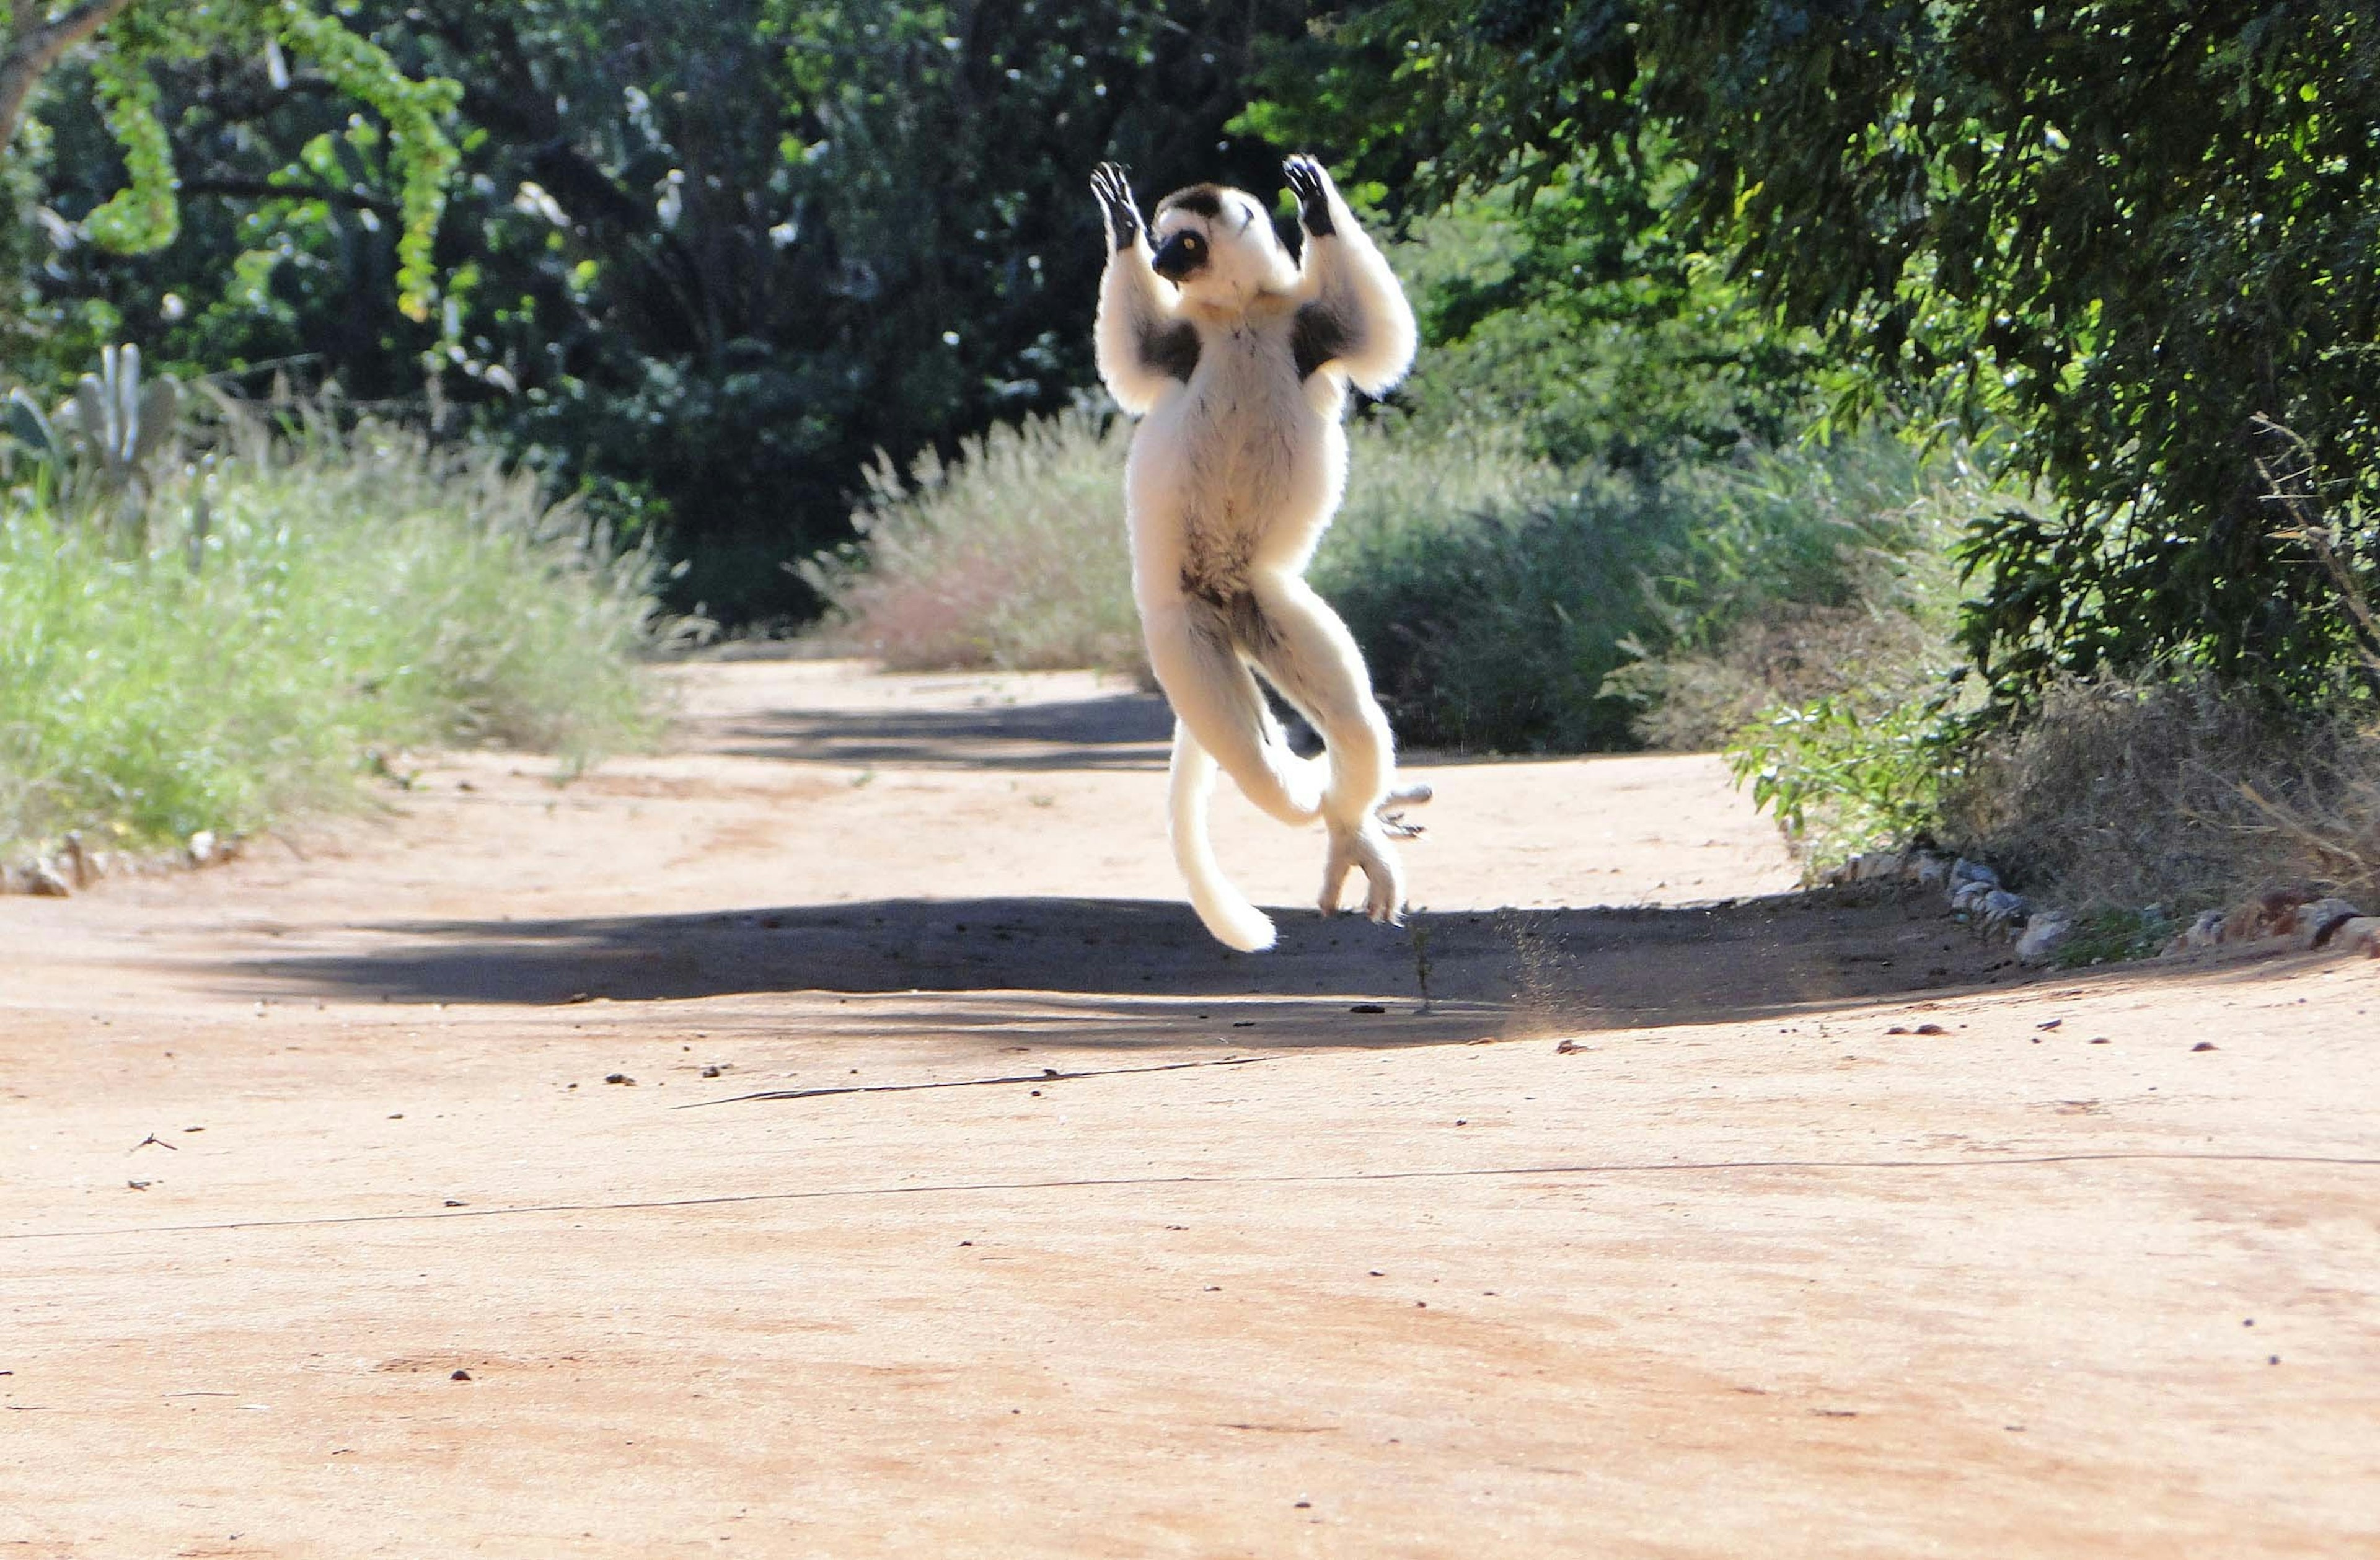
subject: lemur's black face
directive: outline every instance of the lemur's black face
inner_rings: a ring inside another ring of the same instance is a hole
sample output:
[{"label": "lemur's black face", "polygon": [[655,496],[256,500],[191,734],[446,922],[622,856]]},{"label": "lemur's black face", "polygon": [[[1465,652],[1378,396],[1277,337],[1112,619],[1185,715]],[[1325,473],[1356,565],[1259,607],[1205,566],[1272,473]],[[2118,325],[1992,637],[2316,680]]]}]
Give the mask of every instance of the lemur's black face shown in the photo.
[{"label": "lemur's black face", "polygon": [[1295,271],[1261,204],[1245,192],[1216,185],[1200,185],[1175,191],[1160,203],[1151,225],[1152,270],[1183,290],[1185,299],[1208,307],[1240,307],[1255,293],[1283,288],[1295,283]]},{"label": "lemur's black face", "polygon": [[1210,258],[1208,244],[1203,235],[1194,229],[1183,229],[1166,238],[1152,257],[1152,269],[1160,276],[1178,285],[1208,265]]}]

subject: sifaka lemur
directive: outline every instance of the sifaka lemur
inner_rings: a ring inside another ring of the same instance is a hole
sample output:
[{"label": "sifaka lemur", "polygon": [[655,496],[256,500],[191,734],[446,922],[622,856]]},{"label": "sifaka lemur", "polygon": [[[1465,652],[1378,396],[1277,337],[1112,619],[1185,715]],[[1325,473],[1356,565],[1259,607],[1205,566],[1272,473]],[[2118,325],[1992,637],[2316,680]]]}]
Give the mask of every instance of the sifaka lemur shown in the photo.
[{"label": "sifaka lemur", "polygon": [[[1397,280],[1318,163],[1301,154],[1282,165],[1305,232],[1302,260],[1290,256],[1263,205],[1241,189],[1199,184],[1167,196],[1145,227],[1123,167],[1102,164],[1092,177],[1111,243],[1095,326],[1098,367],[1119,405],[1143,419],[1131,445],[1125,484],[1135,591],[1152,666],[1175,714],[1170,791],[1172,847],[1201,921],[1223,944],[1250,952],[1272,945],[1274,927],[1220,871],[1208,839],[1206,814],[1218,763],[1260,810],[1292,825],[1322,821],[1330,841],[1318,904],[1334,914],[1350,869],[1363,872],[1371,919],[1398,923],[1406,901],[1402,866],[1390,840],[1420,832],[1390,808],[1429,800],[1427,786],[1396,784],[1392,738],[1353,635],[1302,576],[1343,494],[1348,449],[1342,423],[1348,385],[1381,395],[1404,376],[1415,350],[1415,323]],[[1305,759],[1291,750],[1251,668],[1315,726],[1327,759]]]}]

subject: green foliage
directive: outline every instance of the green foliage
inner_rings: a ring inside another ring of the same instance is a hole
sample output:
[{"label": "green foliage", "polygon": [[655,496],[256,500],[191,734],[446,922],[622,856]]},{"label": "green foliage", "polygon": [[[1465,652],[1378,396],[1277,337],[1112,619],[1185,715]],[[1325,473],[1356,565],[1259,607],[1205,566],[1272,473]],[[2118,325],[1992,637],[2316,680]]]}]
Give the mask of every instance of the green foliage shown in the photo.
[{"label": "green foliage", "polygon": [[1377,692],[1404,743],[1504,751],[1568,750],[1627,745],[1628,701],[1604,691],[1607,677],[1632,658],[1621,643],[1659,620],[1642,577],[1676,536],[1676,516],[1652,489],[1617,478],[1602,478],[1522,507],[1448,508],[1397,506],[1374,525],[1355,524],[1318,560],[1314,578],[1364,646]]},{"label": "green foliage", "polygon": [[396,307],[413,321],[428,320],[440,290],[432,247],[456,152],[442,125],[455,107],[459,90],[449,80],[408,78],[383,48],[299,0],[240,0],[198,7],[169,7],[156,0],[145,0],[109,22],[88,51],[87,68],[102,119],[121,158],[125,185],[82,213],[80,232],[103,251],[128,255],[160,250],[174,243],[181,230],[180,188],[159,72],[210,70],[225,57],[270,49],[276,71],[285,70],[278,50],[285,43],[315,67],[333,91],[376,111],[386,124],[387,162],[403,186],[395,281]]},{"label": "green foliage", "polygon": [[460,157],[442,127],[460,101],[461,86],[444,77],[418,79],[405,75],[386,50],[334,19],[311,11],[296,0],[281,0],[277,17],[280,39],[315,63],[337,91],[371,106],[387,124],[387,159],[401,179],[401,223],[395,244],[397,306],[409,320],[426,321],[438,296],[439,274],[432,246],[445,202],[447,186]]},{"label": "green foliage", "polygon": [[[140,337],[154,360],[194,374],[279,361],[375,405],[404,401],[443,428],[475,428],[625,524],[650,525],[688,565],[673,593],[746,619],[805,616],[816,599],[781,563],[840,541],[879,448],[902,466],[998,422],[1060,409],[1092,379],[1087,317],[1104,250],[1083,178],[1102,156],[1132,162],[1147,195],[1217,174],[1266,189],[1279,179],[1275,149],[1225,134],[1252,38],[1302,27],[1302,4],[925,6],[868,0],[825,7],[783,0],[546,0],[493,7],[465,0],[360,0],[338,18],[412,79],[459,82],[465,132],[435,245],[445,292],[435,320],[417,325],[396,309],[395,114],[351,126],[344,99],[307,79],[330,68],[295,43],[286,86],[265,58],[156,66],[165,117],[184,147],[182,239],[132,264],[83,249],[51,255],[41,285],[67,362],[84,361],[100,331]],[[79,216],[113,187],[103,139],[62,81],[48,108],[57,138],[48,203]],[[113,320],[86,327],[75,311],[103,303]]]},{"label": "green foliage", "polygon": [[1821,408],[1822,371],[1814,337],[1780,330],[1716,261],[1680,243],[1662,213],[1684,171],[1667,164],[1644,181],[1567,168],[1524,205],[1511,188],[1462,197],[1415,221],[1397,254],[1420,324],[1423,348],[1415,377],[1395,397],[1426,422],[1507,423],[1522,430],[1531,448],[1565,467],[1593,462],[1640,474],[1791,440]]},{"label": "green foliage", "polygon": [[[1365,515],[1362,484],[1396,472],[1394,454],[1367,480],[1360,451],[1346,514],[1318,559],[1315,575],[1363,643],[1382,698],[1405,741],[1518,751],[1634,747],[1645,707],[1661,689],[1639,670],[1723,645],[1741,626],[1773,618],[1791,605],[1900,612],[1912,559],[1937,542],[1941,458],[1923,461],[1910,446],[1880,435],[1638,478],[1538,468],[1525,492],[1491,504],[1380,505],[1380,518]],[[1416,429],[1403,451],[1421,481],[1434,465],[1493,464],[1450,451]]]},{"label": "green foliage", "polygon": [[2074,969],[2151,957],[2161,951],[2180,929],[2180,924],[2159,906],[2137,908],[2109,906],[2087,911],[2076,917],[2066,938],[2057,945],[2053,958],[2060,968]]},{"label": "green foliage", "polygon": [[38,481],[0,498],[0,845],[93,826],[133,840],[176,841],[201,828],[249,831],[299,807],[343,802],[371,748],[428,742],[498,741],[586,754],[645,737],[652,729],[646,692],[631,659],[651,634],[650,557],[616,552],[577,514],[544,505],[530,480],[504,473],[490,457],[432,457],[418,439],[368,425],[344,445],[317,421],[294,449],[249,429],[150,499],[149,546],[136,553],[58,506]]},{"label": "green foliage", "polygon": [[103,52],[92,61],[91,73],[106,124],[123,150],[128,185],[88,213],[82,225],[91,240],[104,249],[126,253],[160,249],[172,242],[178,230],[178,209],[173,194],[174,171],[170,139],[158,116],[160,95],[154,79],[140,60],[114,50]]},{"label": "green foliage", "polygon": [[1944,784],[1958,772],[1961,731],[1947,691],[1933,698],[1885,703],[1880,709],[1851,697],[1824,697],[1800,707],[1779,709],[1740,733],[1727,752],[1737,784],[1749,784],[1755,806],[1770,810],[1813,873],[1873,847],[1908,840],[1929,830],[1939,816]]},{"label": "green foliage", "polygon": [[1966,555],[1985,590],[1966,620],[1966,646],[2002,701],[2026,706],[2061,668],[2136,667],[2176,655],[2289,700],[2317,701],[2367,652],[2338,582],[2277,503],[2260,418],[2295,431],[2308,457],[2287,478],[2336,521],[2352,578],[2368,597],[2380,559],[2380,380],[2372,373],[2380,210],[2380,30],[2350,0],[2245,0],[2188,6],[2159,0],[2042,7],[2024,0],[1862,1],[1827,7],[1758,0],[1686,6],[1597,0],[1529,7],[1395,0],[1355,13],[1326,43],[1300,46],[1315,116],[1367,139],[1363,166],[1391,183],[1409,174],[1440,197],[1464,186],[1550,186],[1574,165],[1640,181],[1663,154],[1692,169],[1666,213],[1681,240],[1729,257],[1730,274],[1866,373],[1845,385],[1848,412],[1900,385],[2015,429],[2015,469],[2042,478],[2057,513],[2003,512],[1980,518]]}]

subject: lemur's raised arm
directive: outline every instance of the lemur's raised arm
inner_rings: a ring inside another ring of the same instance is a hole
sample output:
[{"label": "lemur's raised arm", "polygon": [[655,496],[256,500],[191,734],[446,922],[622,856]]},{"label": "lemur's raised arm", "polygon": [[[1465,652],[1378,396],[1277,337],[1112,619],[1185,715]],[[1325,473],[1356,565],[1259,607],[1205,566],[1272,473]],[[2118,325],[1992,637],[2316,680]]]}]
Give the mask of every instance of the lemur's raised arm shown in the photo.
[{"label": "lemur's raised arm", "polygon": [[1148,413],[1169,386],[1187,383],[1198,362],[1199,347],[1196,328],[1175,316],[1171,286],[1162,286],[1154,270],[1146,230],[1130,188],[1128,170],[1114,163],[1102,163],[1090,181],[1105,218],[1111,248],[1101,284],[1095,335],[1096,360],[1103,380],[1124,411],[1136,415]]},{"label": "lemur's raised arm", "polygon": [[1354,217],[1320,163],[1298,154],[1283,163],[1284,177],[1297,200],[1307,239],[1301,265],[1303,302],[1295,318],[1293,346],[1301,379],[1324,369],[1337,371],[1366,394],[1381,395],[1403,378],[1415,355],[1417,330],[1402,289],[1381,254]]}]

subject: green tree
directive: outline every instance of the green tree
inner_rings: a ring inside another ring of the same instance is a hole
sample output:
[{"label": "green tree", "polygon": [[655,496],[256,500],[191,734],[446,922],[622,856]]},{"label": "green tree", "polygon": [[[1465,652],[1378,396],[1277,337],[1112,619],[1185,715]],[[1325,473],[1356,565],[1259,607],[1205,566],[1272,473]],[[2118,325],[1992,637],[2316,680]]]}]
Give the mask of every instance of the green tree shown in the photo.
[{"label": "green tree", "polygon": [[1822,408],[1826,364],[1810,334],[1781,329],[1720,261],[1682,243],[1665,217],[1665,188],[1684,177],[1673,165],[1652,183],[1568,167],[1517,210],[1509,187],[1456,198],[1441,210],[1413,217],[1394,257],[1414,301],[1425,350],[1396,400],[1426,424],[1513,427],[1531,451],[1567,468],[1593,464],[1650,478],[1680,464],[1736,456],[1793,439]]},{"label": "green tree", "polygon": [[[299,71],[280,81],[261,57],[180,62],[157,70],[164,114],[185,145],[183,240],[136,259],[80,250],[51,257],[40,286],[55,310],[98,304],[136,326],[153,360],[218,369],[295,360],[363,401],[419,400],[427,366],[437,388],[424,414],[482,432],[625,519],[656,524],[687,568],[672,585],[678,602],[747,618],[805,614],[808,590],[779,565],[839,540],[875,450],[902,460],[1026,411],[1056,409],[1090,380],[1088,323],[1102,251],[1087,170],[1111,154],[1135,164],[1147,193],[1218,175],[1269,189],[1279,178],[1276,149],[1229,132],[1255,41],[1302,28],[1302,3],[896,4],[892,0],[362,0],[341,18],[409,73],[460,82],[461,160],[434,250],[445,294],[432,320],[416,323],[382,302],[394,213],[331,93]],[[75,218],[109,194],[84,154],[106,134],[94,116],[58,114],[49,202]]]},{"label": "green tree", "polygon": [[398,186],[395,286],[399,307],[412,319],[426,319],[438,293],[431,248],[455,153],[440,123],[454,106],[453,83],[407,77],[379,46],[298,0],[237,0],[194,7],[174,7],[156,0],[87,0],[62,9],[45,0],[10,0],[0,42],[0,155],[7,154],[36,89],[74,50],[83,54],[79,77],[115,144],[124,186],[80,213],[79,236],[109,251],[130,255],[164,249],[179,233],[180,207],[173,139],[162,113],[161,67],[207,66],[225,55],[266,51],[276,74],[286,73],[285,48],[309,63],[334,90],[375,110],[382,124],[358,141],[384,149],[386,168]]},{"label": "green tree", "polygon": [[2380,36],[2369,6],[2345,0],[2122,0],[2046,7],[2017,0],[1722,0],[1694,6],[1595,0],[1545,6],[1395,0],[1354,13],[1309,63],[1318,104],[1369,126],[1366,165],[1441,198],[1463,186],[1548,185],[1572,166],[1635,177],[1652,147],[1671,147],[1691,171],[1667,210],[1682,241],[1715,254],[1788,324],[1815,328],[1868,378],[1850,408],[1898,386],[1925,386],[1970,419],[2012,424],[2016,466],[2043,479],[2057,511],[1979,517],[1964,546],[1985,591],[1965,619],[1965,643],[2004,700],[2022,706],[2054,673],[2182,657],[2281,697],[2321,698],[2347,666],[2380,653],[2362,603],[2380,578]]}]

